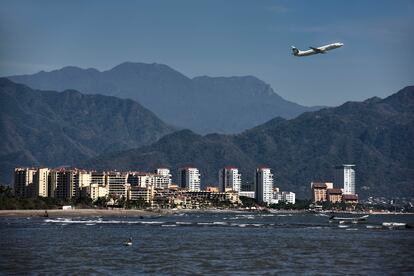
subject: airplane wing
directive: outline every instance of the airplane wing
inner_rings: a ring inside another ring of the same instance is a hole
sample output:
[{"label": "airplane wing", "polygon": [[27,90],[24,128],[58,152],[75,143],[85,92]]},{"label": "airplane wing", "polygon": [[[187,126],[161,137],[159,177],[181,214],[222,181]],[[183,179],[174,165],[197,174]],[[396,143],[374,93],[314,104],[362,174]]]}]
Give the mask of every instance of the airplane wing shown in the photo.
[{"label": "airplane wing", "polygon": [[317,53],[321,53],[322,54],[326,53],[326,50],[322,50],[318,48],[314,47],[308,47]]}]

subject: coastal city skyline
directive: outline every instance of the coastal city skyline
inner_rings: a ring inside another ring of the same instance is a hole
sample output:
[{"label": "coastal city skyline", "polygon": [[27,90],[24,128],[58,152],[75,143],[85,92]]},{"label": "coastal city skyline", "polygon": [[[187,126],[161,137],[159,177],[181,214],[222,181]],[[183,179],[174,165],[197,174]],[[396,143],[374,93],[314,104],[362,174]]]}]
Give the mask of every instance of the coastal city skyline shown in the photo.
[{"label": "coastal city skyline", "polygon": [[[262,166],[255,169],[253,182],[246,181],[242,185],[242,175],[238,172],[238,168],[233,166],[226,166],[219,170],[217,184],[208,185],[202,190],[200,183],[202,178],[198,168],[189,166],[178,169],[177,185],[171,181],[173,176],[168,168],[162,167],[155,168],[153,172],[133,171],[105,171],[87,170],[75,168],[58,168],[54,169],[44,168],[14,168],[14,192],[17,198],[50,197],[64,199],[80,198],[85,197],[96,201],[100,197],[107,198],[112,197],[130,200],[137,200],[141,199],[148,203],[153,202],[155,190],[184,190],[190,192],[199,192],[203,191],[241,196],[255,199],[258,203],[271,204],[277,204],[283,201],[294,205],[296,196],[294,192],[279,191],[270,168]],[[332,203],[347,202],[358,203],[358,197],[355,191],[355,174],[354,165],[335,166],[335,181],[337,188],[333,189],[333,182],[327,182],[323,183],[312,181],[311,185],[313,202],[322,202],[327,200]],[[338,197],[333,197],[334,193]]]},{"label": "coastal city skyline", "polygon": [[123,0],[59,0],[1,0],[0,5],[0,223],[0,275],[375,275],[410,275],[414,273],[413,251],[414,231],[414,86],[411,61],[414,57],[414,0],[351,0],[347,1],[229,0]]}]

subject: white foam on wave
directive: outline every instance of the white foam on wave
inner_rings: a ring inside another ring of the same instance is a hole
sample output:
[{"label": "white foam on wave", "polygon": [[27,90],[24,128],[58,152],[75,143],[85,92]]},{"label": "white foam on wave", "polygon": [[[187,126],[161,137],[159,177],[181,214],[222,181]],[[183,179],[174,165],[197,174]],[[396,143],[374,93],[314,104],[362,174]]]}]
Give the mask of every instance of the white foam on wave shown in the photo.
[{"label": "white foam on wave", "polygon": [[247,224],[237,223],[234,223],[230,224],[230,226],[237,227],[245,227],[249,225]]},{"label": "white foam on wave", "polygon": [[212,225],[215,223],[209,222],[198,222],[197,225]]},{"label": "white foam on wave", "polygon": [[178,225],[170,224],[162,224],[161,227],[175,227]]},{"label": "white foam on wave", "polygon": [[165,222],[159,221],[140,221],[142,222],[138,222],[136,223],[149,224],[161,224]]},{"label": "white foam on wave", "polygon": [[104,224],[161,224],[164,222],[146,221],[135,221],[115,220],[104,220],[100,219],[94,220],[82,220],[62,219],[45,219],[44,222],[49,223],[59,223],[67,225],[68,224],[83,224],[87,225]]},{"label": "white foam on wave", "polygon": [[190,225],[193,223],[191,222],[184,222],[176,221],[178,222],[174,222],[178,225]]},{"label": "white foam on wave", "polygon": [[246,219],[253,219],[256,217],[254,215],[248,214],[246,215],[236,215],[237,219],[245,218]]},{"label": "white foam on wave", "polygon": [[308,229],[321,229],[325,227],[320,226],[311,226],[309,227],[305,227]]},{"label": "white foam on wave", "polygon": [[223,222],[217,221],[218,222],[213,222],[214,225],[227,225],[228,223],[227,222]]},{"label": "white foam on wave", "polygon": [[382,226],[376,225],[366,225],[366,228],[369,229],[382,229]]}]

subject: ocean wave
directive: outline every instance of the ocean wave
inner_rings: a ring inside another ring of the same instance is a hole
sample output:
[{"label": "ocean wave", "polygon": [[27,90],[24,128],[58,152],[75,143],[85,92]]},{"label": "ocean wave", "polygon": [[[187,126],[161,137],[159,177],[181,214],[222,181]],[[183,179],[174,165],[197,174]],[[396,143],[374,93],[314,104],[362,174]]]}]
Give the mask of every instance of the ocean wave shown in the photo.
[{"label": "ocean wave", "polygon": [[174,222],[178,225],[191,225],[194,223],[190,222],[186,222],[176,221],[178,222]]}]

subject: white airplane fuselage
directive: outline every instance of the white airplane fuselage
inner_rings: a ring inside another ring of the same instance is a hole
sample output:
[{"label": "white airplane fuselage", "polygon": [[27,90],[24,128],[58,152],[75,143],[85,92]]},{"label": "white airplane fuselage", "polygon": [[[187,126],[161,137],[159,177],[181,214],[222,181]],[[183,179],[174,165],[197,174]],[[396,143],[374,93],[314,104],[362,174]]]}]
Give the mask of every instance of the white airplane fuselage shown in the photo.
[{"label": "white airplane fuselage", "polygon": [[325,54],[327,51],[342,47],[345,44],[337,42],[339,43],[335,43],[326,45],[319,47],[309,47],[311,48],[310,50],[302,51],[293,46],[292,47],[292,51],[294,56],[308,56],[318,54]]}]

